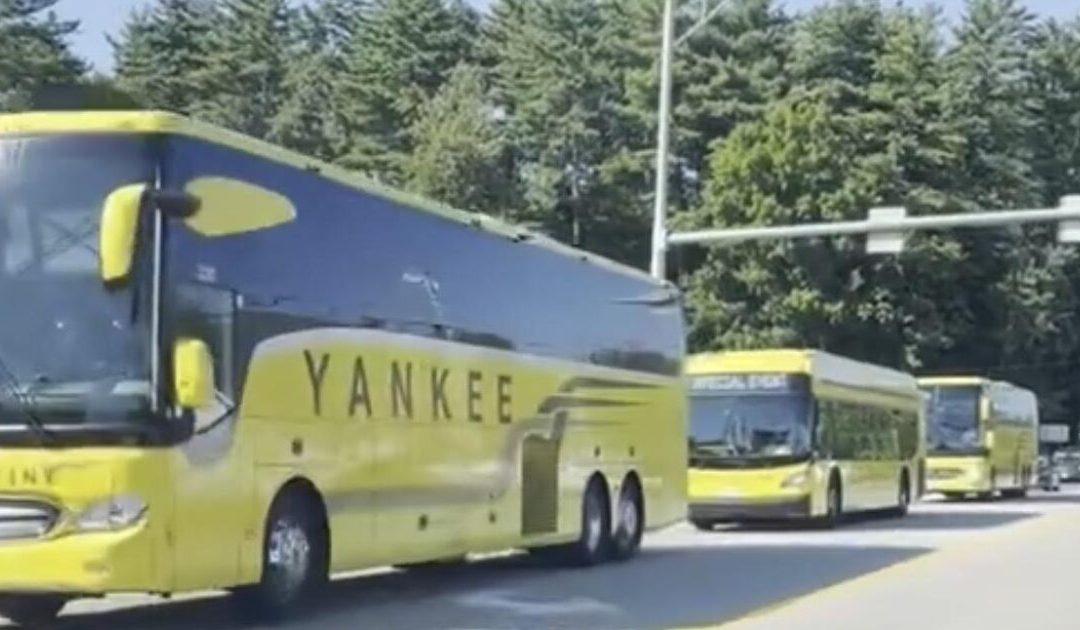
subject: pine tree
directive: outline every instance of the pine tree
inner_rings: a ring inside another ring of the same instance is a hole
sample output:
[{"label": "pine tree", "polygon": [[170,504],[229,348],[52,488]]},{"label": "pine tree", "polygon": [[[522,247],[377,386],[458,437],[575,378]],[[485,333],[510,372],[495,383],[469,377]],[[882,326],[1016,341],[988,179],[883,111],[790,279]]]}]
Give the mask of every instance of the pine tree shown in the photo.
[{"label": "pine tree", "polygon": [[628,108],[628,73],[640,59],[640,52],[634,49],[635,25],[624,4],[615,0],[504,0],[494,5],[487,35],[488,54],[494,61],[496,97],[506,114],[524,199],[516,217],[565,241],[641,266],[647,257],[648,221],[641,193],[650,186],[651,174],[642,170],[641,153],[652,148],[653,140]]},{"label": "pine tree", "polygon": [[949,55],[945,95],[945,115],[955,122],[966,141],[964,169],[956,174],[963,193],[982,208],[1030,207],[1041,199],[1041,186],[1032,169],[1033,161],[1028,141],[1037,126],[1031,110],[1028,47],[1033,38],[1032,17],[1016,0],[968,0],[967,16],[955,35],[957,43]]},{"label": "pine tree", "polygon": [[496,215],[504,213],[512,198],[512,175],[509,170],[505,140],[494,109],[489,99],[483,71],[475,66],[462,65],[458,68],[434,98],[425,105],[412,131],[414,150],[407,163],[405,171],[409,187],[415,191],[459,208]]},{"label": "pine tree", "polygon": [[262,138],[268,137],[273,120],[278,113],[284,98],[284,82],[287,71],[287,55],[294,47],[293,31],[290,27],[290,11],[287,0],[221,0],[220,7],[214,15],[212,28],[207,35],[199,69],[190,77],[194,98],[191,109],[197,116],[240,132]]},{"label": "pine tree", "polygon": [[77,82],[86,70],[86,65],[70,51],[67,39],[78,27],[78,22],[59,20],[53,10],[58,0],[0,0],[0,111],[25,109],[31,105],[36,93],[48,86],[63,86]]},{"label": "pine tree", "polygon": [[348,46],[345,55],[345,71],[334,92],[334,111],[347,124],[342,145],[338,150],[340,161],[346,165],[392,183],[400,183],[403,165],[411,149],[410,129],[417,120],[424,105],[444,84],[455,67],[472,59],[478,26],[478,16],[460,0],[373,0],[370,8],[363,12],[360,26]]},{"label": "pine tree", "polygon": [[1045,203],[1056,204],[1063,195],[1080,194],[1080,16],[1071,22],[1063,23],[1051,20],[1038,28],[1031,46],[1032,65],[1031,88],[1034,100],[1034,111],[1038,120],[1034,140],[1035,168],[1037,173],[1046,183]]},{"label": "pine tree", "polygon": [[[739,123],[760,119],[768,103],[782,97],[788,87],[784,71],[790,55],[790,21],[776,6],[774,0],[722,0],[718,14],[680,45],[673,60],[672,206],[682,210],[697,203],[711,144],[729,135]],[[637,3],[641,56],[630,73],[630,96],[634,112],[640,116],[640,124],[648,129],[650,138],[655,134],[658,91],[659,4],[647,1]],[[684,34],[701,15],[693,9],[694,3],[685,3],[679,31]]]},{"label": "pine tree", "polygon": [[358,27],[367,0],[322,0],[317,5],[303,5],[294,21],[293,48],[290,52],[285,76],[282,83],[283,98],[279,109],[273,119],[269,133],[270,139],[306,154],[329,160],[337,159],[337,150],[345,144],[344,134],[347,124],[334,108],[335,87],[346,79],[345,52]]},{"label": "pine tree", "polygon": [[205,56],[205,39],[214,21],[213,3],[209,0],[157,0],[156,4],[132,12],[118,38],[109,38],[114,50],[115,72],[118,87],[134,97],[143,107],[189,113],[196,96],[192,76],[202,68]]}]

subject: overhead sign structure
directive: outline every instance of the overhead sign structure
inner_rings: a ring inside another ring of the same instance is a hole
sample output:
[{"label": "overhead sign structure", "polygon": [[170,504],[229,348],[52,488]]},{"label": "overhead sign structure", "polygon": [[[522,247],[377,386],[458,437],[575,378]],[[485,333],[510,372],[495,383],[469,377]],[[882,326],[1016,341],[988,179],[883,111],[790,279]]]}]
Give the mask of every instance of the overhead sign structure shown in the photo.
[{"label": "overhead sign structure", "polygon": [[1063,197],[1059,207],[988,211],[918,216],[908,216],[905,208],[891,207],[871,209],[865,220],[771,226],[757,226],[710,229],[662,234],[661,245],[656,252],[657,256],[666,251],[666,247],[695,244],[730,245],[752,241],[867,235],[867,252],[874,254],[898,254],[904,249],[907,233],[922,230],[996,227],[1037,223],[1056,223],[1058,227],[1058,240],[1062,243],[1080,243],[1080,195]]},{"label": "overhead sign structure", "polygon": [[1041,443],[1048,444],[1066,444],[1069,442],[1070,432],[1068,425],[1060,424],[1041,424],[1039,427],[1039,438]]},{"label": "overhead sign structure", "polygon": [[[870,254],[899,254],[904,250],[906,236],[903,231],[872,231],[867,234],[866,250]],[[868,222],[872,224],[887,224],[901,221],[907,217],[906,208],[902,207],[871,208],[868,217]]]}]

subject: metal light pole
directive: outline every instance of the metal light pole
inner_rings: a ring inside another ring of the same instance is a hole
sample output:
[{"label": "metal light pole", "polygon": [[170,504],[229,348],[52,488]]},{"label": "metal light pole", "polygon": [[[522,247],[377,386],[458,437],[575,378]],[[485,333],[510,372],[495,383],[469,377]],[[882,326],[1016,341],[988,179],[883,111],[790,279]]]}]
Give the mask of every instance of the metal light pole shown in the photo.
[{"label": "metal light pole", "polygon": [[672,114],[672,63],[675,50],[719,14],[725,0],[721,1],[709,11],[707,2],[703,2],[701,19],[676,40],[675,35],[675,0],[664,0],[662,23],[662,39],[660,63],[659,101],[654,210],[651,250],[650,272],[653,277],[662,280],[666,279],[666,255],[668,243],[667,218],[670,145],[670,129]]},{"label": "metal light pole", "polygon": [[668,177],[672,89],[672,60],[674,49],[674,0],[664,0],[662,24],[662,43],[660,65],[659,111],[657,145],[654,208],[650,272],[654,278],[665,280],[666,274]]}]

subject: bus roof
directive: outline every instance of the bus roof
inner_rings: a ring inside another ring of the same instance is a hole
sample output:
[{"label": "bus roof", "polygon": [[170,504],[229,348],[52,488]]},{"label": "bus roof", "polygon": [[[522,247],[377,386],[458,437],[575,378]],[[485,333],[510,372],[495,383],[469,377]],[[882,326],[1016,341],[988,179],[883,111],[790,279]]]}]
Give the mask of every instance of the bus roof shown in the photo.
[{"label": "bus roof", "polygon": [[426,198],[381,184],[360,174],[249,136],[173,113],[161,111],[51,111],[10,114],[0,114],[0,135],[59,133],[145,133],[172,134],[200,139],[314,173],[342,185],[452,221],[505,237],[515,241],[535,244],[558,254],[619,272],[659,286],[672,287],[668,282],[659,282],[643,271],[569,246],[547,236],[509,224],[484,214],[466,212]]},{"label": "bus roof", "polygon": [[901,371],[855,360],[818,350],[790,349],[769,349],[695,354],[686,358],[685,371],[687,375],[702,375],[722,373],[793,373],[810,375],[813,379],[856,388],[868,388],[883,391],[916,391],[915,377]]}]

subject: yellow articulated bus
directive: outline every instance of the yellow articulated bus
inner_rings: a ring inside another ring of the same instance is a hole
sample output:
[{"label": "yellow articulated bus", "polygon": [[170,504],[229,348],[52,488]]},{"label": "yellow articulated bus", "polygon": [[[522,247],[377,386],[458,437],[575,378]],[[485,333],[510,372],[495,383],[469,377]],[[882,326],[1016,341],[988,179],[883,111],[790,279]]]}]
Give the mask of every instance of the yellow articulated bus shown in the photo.
[{"label": "yellow articulated bus", "polygon": [[690,391],[689,451],[689,519],[698,529],[709,530],[721,522],[790,519],[813,519],[829,526],[837,524],[845,513],[886,509],[902,516],[922,486],[923,452],[920,441],[924,402],[914,376],[818,351],[764,350],[695,355],[688,359],[686,370]]},{"label": "yellow articulated bus", "polygon": [[972,495],[991,499],[999,493],[1006,497],[1022,497],[1035,485],[1038,451],[1038,403],[1034,392],[1010,384],[977,377],[937,377],[920,379],[920,385],[929,396],[928,473],[928,491],[954,498]]},{"label": "yellow articulated bus", "polygon": [[331,574],[374,566],[416,564],[521,547],[580,565],[633,556],[644,532],[685,518],[686,466],[683,320],[678,292],[646,275],[491,220],[420,201],[252,139],[162,113],[38,113],[0,117],[0,350],[0,615],[31,625],[53,617],[72,598],[123,592],[172,593],[208,589],[230,589],[247,609],[272,619],[297,609]]}]

